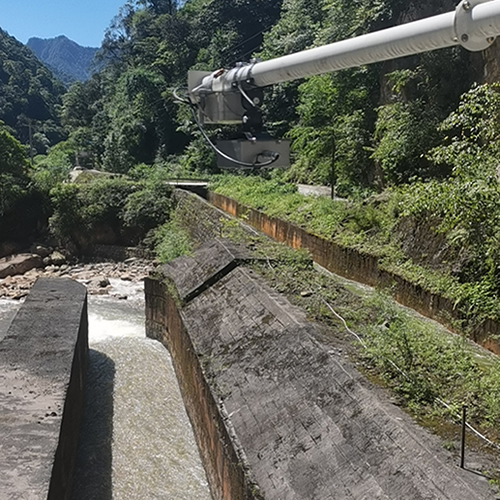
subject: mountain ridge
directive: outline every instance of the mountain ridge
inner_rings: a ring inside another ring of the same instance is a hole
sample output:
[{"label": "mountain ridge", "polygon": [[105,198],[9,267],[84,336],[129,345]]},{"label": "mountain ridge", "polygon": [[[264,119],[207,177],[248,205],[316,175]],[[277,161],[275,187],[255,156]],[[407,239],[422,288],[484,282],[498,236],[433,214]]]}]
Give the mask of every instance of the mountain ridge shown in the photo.
[{"label": "mountain ridge", "polygon": [[76,81],[85,81],[89,79],[92,73],[92,63],[98,49],[91,47],[84,47],[63,35],[60,35],[54,38],[46,39],[35,37],[31,37],[26,44],[43,63],[64,83],[68,85]]}]

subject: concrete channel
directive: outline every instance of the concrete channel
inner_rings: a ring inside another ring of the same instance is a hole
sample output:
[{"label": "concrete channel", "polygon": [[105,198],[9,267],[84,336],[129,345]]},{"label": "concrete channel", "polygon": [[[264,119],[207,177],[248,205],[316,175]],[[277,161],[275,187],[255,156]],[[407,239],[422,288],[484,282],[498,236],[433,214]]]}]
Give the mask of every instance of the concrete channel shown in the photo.
[{"label": "concrete channel", "polygon": [[[311,500],[434,499],[465,500],[498,498],[482,476],[458,468],[437,438],[421,428],[362,377],[353,365],[321,342],[316,326],[282,295],[270,289],[249,265],[255,257],[248,250],[223,239],[208,239],[213,230],[202,224],[199,229],[206,241],[193,255],[182,257],[162,267],[145,280],[147,336],[160,342],[168,349],[214,500]],[[0,499],[70,499],[83,403],[83,391],[88,355],[87,292],[82,285],[66,279],[39,279],[0,343]],[[220,213],[207,207],[215,224],[220,221]]]},{"label": "concrete channel", "polygon": [[486,499],[495,497],[486,480],[472,473],[458,469],[436,438],[414,424],[408,416],[373,389],[346,359],[341,358],[319,342],[316,327],[281,295],[274,292],[245,264],[252,258],[226,240],[215,240],[202,245],[194,255],[177,259],[146,280],[146,335],[164,342],[171,353],[186,407],[193,426],[214,498],[218,500],[253,499],[279,500],[400,499]]}]

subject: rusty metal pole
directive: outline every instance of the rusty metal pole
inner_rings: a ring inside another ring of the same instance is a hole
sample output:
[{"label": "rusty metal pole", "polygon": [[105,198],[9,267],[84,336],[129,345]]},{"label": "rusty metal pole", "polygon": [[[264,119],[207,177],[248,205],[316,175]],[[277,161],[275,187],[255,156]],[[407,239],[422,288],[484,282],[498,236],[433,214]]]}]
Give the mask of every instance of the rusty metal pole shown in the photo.
[{"label": "rusty metal pole", "polygon": [[467,406],[464,404],[462,408],[462,423],[461,444],[461,461],[460,466],[463,470],[464,469],[465,459],[465,447],[466,425],[466,414]]}]

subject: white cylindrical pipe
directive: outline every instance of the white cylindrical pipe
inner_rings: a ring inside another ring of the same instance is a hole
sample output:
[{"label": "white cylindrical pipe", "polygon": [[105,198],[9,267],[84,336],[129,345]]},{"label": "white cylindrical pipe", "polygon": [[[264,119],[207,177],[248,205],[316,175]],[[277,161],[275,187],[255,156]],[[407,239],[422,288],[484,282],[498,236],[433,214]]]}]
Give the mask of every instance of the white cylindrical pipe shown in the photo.
[{"label": "white cylindrical pipe", "polygon": [[473,31],[475,36],[481,36],[485,38],[495,37],[500,35],[500,1],[496,0],[492,0],[475,6],[472,10],[471,14]]},{"label": "white cylindrical pipe", "polygon": [[[279,83],[401,57],[461,44],[472,50],[478,50],[478,44],[467,43],[467,40],[490,39],[500,35],[500,0],[491,0],[480,4],[481,0],[461,1],[455,11],[338,42],[270,60],[215,73],[206,77],[198,87],[192,90],[193,94],[234,91],[234,83],[252,79],[256,86],[263,87]],[[457,20],[463,13],[460,8],[467,13],[467,18],[460,17],[460,28],[466,27],[468,33],[458,33]]]},{"label": "white cylindrical pipe", "polygon": [[397,58],[445,47],[456,45],[454,26],[454,12],[445,14],[346,40],[267,61],[257,63],[251,68],[250,75],[257,86],[261,87],[321,74]]}]

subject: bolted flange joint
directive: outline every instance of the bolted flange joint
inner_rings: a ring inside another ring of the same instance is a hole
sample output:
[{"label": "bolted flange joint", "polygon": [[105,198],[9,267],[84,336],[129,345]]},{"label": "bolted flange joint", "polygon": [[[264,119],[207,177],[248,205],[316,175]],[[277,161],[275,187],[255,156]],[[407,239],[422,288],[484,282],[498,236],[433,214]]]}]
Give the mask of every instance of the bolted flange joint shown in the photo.
[{"label": "bolted flange joint", "polygon": [[474,7],[489,0],[462,0],[458,5],[455,11],[454,26],[455,34],[455,38],[458,43],[469,51],[481,51],[489,47],[494,41],[494,37],[485,37],[479,33],[478,34],[474,28]]}]

